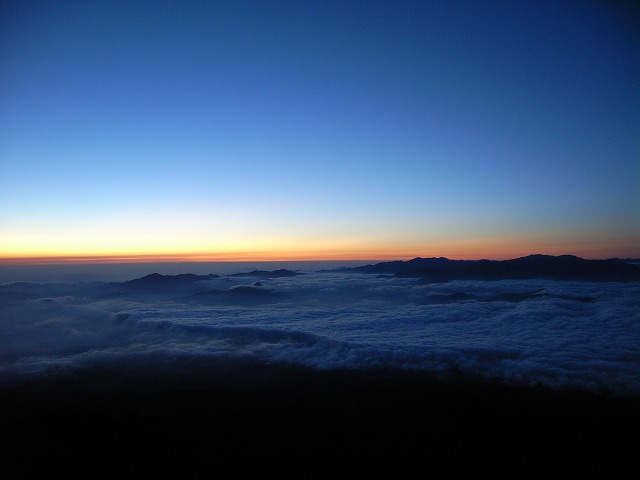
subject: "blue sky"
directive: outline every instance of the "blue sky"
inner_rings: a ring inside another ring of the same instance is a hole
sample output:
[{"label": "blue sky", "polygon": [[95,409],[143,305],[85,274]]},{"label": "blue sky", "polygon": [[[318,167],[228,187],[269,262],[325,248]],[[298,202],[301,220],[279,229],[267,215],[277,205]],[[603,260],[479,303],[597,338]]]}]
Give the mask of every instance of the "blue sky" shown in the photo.
[{"label": "blue sky", "polygon": [[0,257],[175,254],[301,258],[400,258],[443,255],[453,258],[502,258],[534,253],[573,253],[587,257],[640,256],[640,28],[636,12],[620,3],[587,2],[61,2],[2,2],[0,14]]}]

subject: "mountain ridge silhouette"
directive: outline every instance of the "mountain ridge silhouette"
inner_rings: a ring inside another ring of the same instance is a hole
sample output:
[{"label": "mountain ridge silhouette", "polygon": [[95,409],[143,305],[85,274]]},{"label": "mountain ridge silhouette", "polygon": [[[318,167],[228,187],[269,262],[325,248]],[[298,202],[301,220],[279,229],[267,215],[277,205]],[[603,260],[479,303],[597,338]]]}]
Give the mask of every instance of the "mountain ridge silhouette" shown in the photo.
[{"label": "mountain ridge silhouette", "polygon": [[395,277],[419,278],[426,282],[434,282],[452,280],[490,280],[548,278],[562,280],[593,281],[640,281],[640,265],[635,265],[619,259],[594,260],[586,259],[572,255],[562,255],[556,256],[539,254],[530,255],[507,260],[451,260],[445,257],[436,257],[426,258],[418,257],[405,261],[390,261],[356,267],[345,267],[332,270],[338,272],[389,274]]}]

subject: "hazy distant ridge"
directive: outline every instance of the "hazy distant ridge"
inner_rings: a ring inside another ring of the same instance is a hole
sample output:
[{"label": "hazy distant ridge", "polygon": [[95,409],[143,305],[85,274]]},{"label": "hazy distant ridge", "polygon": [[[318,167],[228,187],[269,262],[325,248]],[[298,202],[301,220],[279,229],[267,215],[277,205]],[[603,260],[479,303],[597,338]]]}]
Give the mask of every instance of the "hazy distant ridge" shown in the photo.
[{"label": "hazy distant ridge", "polygon": [[268,271],[262,270],[254,270],[250,272],[246,273],[239,273],[228,275],[231,277],[247,277],[270,278],[276,278],[289,277],[299,275],[299,273],[291,270],[285,269],[279,269],[277,270]]},{"label": "hazy distant ridge", "polygon": [[514,259],[501,261],[491,260],[452,260],[442,257],[424,258],[418,257],[408,261],[393,261],[348,268],[340,268],[333,271],[388,274],[398,277],[416,277],[428,282],[460,279],[483,280],[547,278],[562,280],[593,281],[640,281],[640,265],[634,265],[618,259],[598,260],[590,260],[571,255],[554,256],[535,254]]}]

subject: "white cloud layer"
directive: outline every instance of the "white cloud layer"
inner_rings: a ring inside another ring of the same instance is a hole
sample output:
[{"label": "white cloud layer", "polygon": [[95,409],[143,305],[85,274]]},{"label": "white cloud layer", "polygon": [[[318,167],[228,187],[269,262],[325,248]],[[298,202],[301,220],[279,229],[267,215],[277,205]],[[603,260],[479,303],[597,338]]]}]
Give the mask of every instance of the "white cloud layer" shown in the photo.
[{"label": "white cloud layer", "polygon": [[[124,365],[153,359],[167,365],[192,359],[197,363],[247,359],[263,362],[286,362],[320,369],[382,367],[428,370],[439,372],[457,371],[526,384],[541,384],[555,388],[567,387],[629,395],[640,395],[640,283],[595,283],[540,280],[512,281],[457,281],[423,286],[413,279],[396,279],[367,275],[307,272],[293,277],[258,279],[248,277],[208,279],[176,289],[177,293],[129,292],[114,284],[48,283],[11,283],[0,285],[0,379],[6,383],[39,375],[98,366]],[[241,295],[228,293],[237,285],[249,286]],[[269,295],[255,295],[255,290],[269,290]],[[214,294],[195,295],[204,290]]]}]

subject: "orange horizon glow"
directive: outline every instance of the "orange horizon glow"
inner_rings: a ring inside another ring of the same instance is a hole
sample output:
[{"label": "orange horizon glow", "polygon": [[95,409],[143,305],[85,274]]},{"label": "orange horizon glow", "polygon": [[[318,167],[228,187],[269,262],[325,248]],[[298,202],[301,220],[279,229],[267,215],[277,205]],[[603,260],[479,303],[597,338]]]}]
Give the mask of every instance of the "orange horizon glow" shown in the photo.
[{"label": "orange horizon glow", "polygon": [[154,263],[173,263],[184,262],[195,263],[218,262],[267,262],[336,261],[360,261],[367,262],[400,260],[404,261],[419,257],[425,258],[444,257],[454,260],[506,260],[534,254],[557,255],[574,255],[587,259],[624,258],[640,258],[640,252],[631,254],[623,249],[609,249],[587,248],[571,250],[564,247],[554,247],[547,245],[527,248],[520,246],[494,246],[487,248],[471,248],[467,245],[455,245],[448,248],[402,249],[388,250],[378,249],[346,251],[256,251],[189,253],[96,253],[92,254],[84,253],[75,255],[65,254],[0,254],[0,264],[9,265],[91,264]]}]

